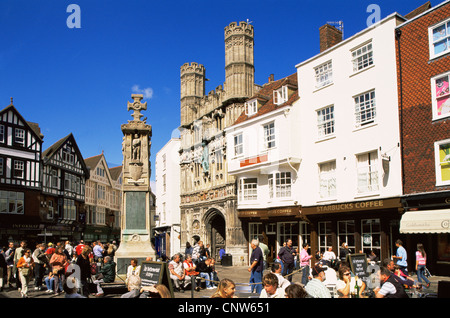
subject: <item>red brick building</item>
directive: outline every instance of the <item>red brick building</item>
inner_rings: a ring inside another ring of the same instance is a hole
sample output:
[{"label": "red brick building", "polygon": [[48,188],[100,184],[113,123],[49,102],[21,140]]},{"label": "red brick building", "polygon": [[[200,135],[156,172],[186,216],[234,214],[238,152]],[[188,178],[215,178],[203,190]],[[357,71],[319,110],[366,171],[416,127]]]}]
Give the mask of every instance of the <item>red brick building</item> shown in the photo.
[{"label": "red brick building", "polygon": [[415,254],[417,243],[423,243],[428,257],[428,268],[435,274],[449,275],[450,271],[450,139],[450,96],[449,92],[450,66],[450,2],[446,1],[432,8],[428,2],[422,8],[422,12],[415,12],[416,15],[397,27],[396,32],[400,127],[402,148],[403,195],[402,201],[405,212],[402,216],[399,236],[408,252],[408,269],[415,271]]}]

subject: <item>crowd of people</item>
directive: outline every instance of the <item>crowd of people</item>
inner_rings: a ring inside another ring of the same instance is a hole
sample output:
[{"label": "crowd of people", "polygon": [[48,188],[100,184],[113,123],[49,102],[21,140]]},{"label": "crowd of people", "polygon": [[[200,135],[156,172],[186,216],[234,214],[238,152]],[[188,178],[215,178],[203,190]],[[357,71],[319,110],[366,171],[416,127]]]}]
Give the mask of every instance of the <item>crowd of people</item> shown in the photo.
[{"label": "crowd of people", "polygon": [[[353,273],[347,255],[351,253],[346,244],[342,245],[338,258],[330,246],[323,254],[317,253],[314,257],[308,253],[309,245],[305,242],[300,250],[293,247],[293,240],[287,240],[269,269],[267,264],[268,249],[266,244],[256,239],[251,241],[252,252],[250,257],[248,270],[250,277],[248,284],[253,294],[260,298],[352,298],[356,297],[397,298],[406,298],[408,289],[420,289],[423,281],[427,289],[431,284],[425,275],[426,265],[426,254],[422,244],[417,245],[415,270],[417,274],[417,281],[408,274],[407,253],[400,240],[396,241],[397,250],[395,255],[380,262],[377,255],[372,251],[367,257],[369,263],[378,265],[380,269],[361,279]],[[87,245],[82,240],[75,247],[69,241],[55,243],[39,244],[32,251],[23,240],[18,247],[12,242],[1,251],[0,266],[1,288],[16,288],[24,298],[28,298],[28,286],[34,276],[34,290],[44,290],[48,293],[59,294],[65,291],[65,298],[90,297],[89,283],[95,284],[97,290],[95,297],[104,297],[102,284],[115,282],[116,275],[116,265],[113,260],[117,246],[114,241],[107,245],[97,241]],[[157,261],[166,262],[174,292],[182,293],[192,289],[199,291],[203,288],[216,290],[211,298],[236,298],[236,284],[229,278],[220,279],[216,269],[215,258],[211,257],[209,245],[204,246],[203,241],[198,241],[192,247],[188,242],[184,253],[178,253],[169,258],[163,255]],[[121,298],[168,298],[172,295],[166,285],[142,286],[140,277],[141,267],[135,257],[127,268],[125,283],[128,290]],[[75,270],[70,264],[75,264],[81,269],[77,279],[71,276]],[[292,282],[293,274],[301,274],[300,282]]]},{"label": "crowd of people", "polygon": [[[28,298],[30,281],[34,277],[34,290],[39,291],[44,290],[48,293],[59,294],[65,291],[66,297],[89,297],[88,283],[94,276],[99,278],[93,282],[98,286],[99,291],[96,296],[102,297],[100,284],[104,282],[113,282],[116,276],[115,265],[113,258],[118,247],[115,241],[104,244],[98,240],[88,245],[82,240],[75,246],[69,241],[45,244],[41,243],[36,245],[33,250],[27,246],[27,241],[22,241],[17,245],[13,242],[9,242],[8,246],[3,247],[0,256],[1,280],[0,288],[17,289],[23,298]],[[73,282],[74,277],[68,278],[76,271],[72,264],[76,264],[80,270],[78,281]],[[104,264],[98,268],[97,263]],[[73,290],[80,290],[80,294]]]}]

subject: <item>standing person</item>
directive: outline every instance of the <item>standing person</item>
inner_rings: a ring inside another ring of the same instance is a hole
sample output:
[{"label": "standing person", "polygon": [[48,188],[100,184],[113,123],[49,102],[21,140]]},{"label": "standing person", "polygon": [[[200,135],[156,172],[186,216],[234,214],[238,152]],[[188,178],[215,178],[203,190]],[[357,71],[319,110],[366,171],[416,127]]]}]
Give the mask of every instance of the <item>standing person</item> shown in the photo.
[{"label": "standing person", "polygon": [[237,296],[235,296],[235,284],[232,280],[228,279],[225,278],[220,281],[219,284],[217,291],[210,297],[213,298],[237,298]]},{"label": "standing person", "polygon": [[103,257],[103,253],[104,251],[102,243],[99,241],[95,243],[93,244],[95,244],[93,248],[94,258],[95,262],[97,262],[101,261]]},{"label": "standing person", "polygon": [[16,265],[18,269],[19,275],[19,277],[21,281],[21,294],[22,298],[28,298],[28,286],[33,268],[34,263],[32,258],[31,255],[31,250],[25,248],[24,251],[23,255],[18,261]]},{"label": "standing person", "polygon": [[422,278],[426,283],[426,287],[429,288],[430,286],[430,282],[425,275],[426,261],[426,253],[424,249],[424,247],[422,243],[418,243],[417,245],[416,258],[416,264],[415,268],[417,273],[418,282],[422,284]]},{"label": "standing person", "polygon": [[310,265],[309,267],[311,257],[308,253],[309,245],[308,243],[303,243],[302,247],[303,247],[300,253],[300,267],[303,268],[302,271],[302,276],[301,283],[305,286],[308,282],[310,269]]},{"label": "standing person", "polygon": [[79,244],[76,246],[75,251],[76,255],[78,256],[82,253],[83,249],[86,245],[85,245],[83,240],[80,240]]},{"label": "standing person", "polygon": [[312,273],[313,279],[312,279],[306,284],[305,289],[306,291],[311,297],[316,298],[332,298],[329,289],[322,283],[325,279],[325,275],[324,270],[319,264],[316,264],[316,265],[312,267]]},{"label": "standing person", "polygon": [[252,253],[250,259],[251,266],[247,269],[251,274],[249,283],[251,284],[251,291],[260,294],[262,290],[262,284],[263,262],[263,257],[261,248],[259,248],[259,240],[253,239],[251,243]]},{"label": "standing person", "polygon": [[395,259],[393,260],[397,260],[396,264],[399,265],[401,270],[407,275],[408,275],[407,264],[407,254],[406,250],[403,246],[403,245],[402,241],[398,239],[395,244],[397,248],[396,255],[392,257]]},{"label": "standing person", "polygon": [[21,245],[17,248],[16,248],[14,256],[14,268],[15,266],[14,272],[16,279],[16,287],[19,291],[20,293],[21,289],[21,280],[19,274],[18,267],[17,269],[17,264],[19,260],[23,255],[24,249],[26,248],[27,244],[25,241],[21,241],[20,244]]},{"label": "standing person", "polygon": [[2,292],[5,284],[6,283],[7,269],[7,265],[4,253],[7,251],[6,247],[4,247],[0,253],[0,292]]},{"label": "standing person", "polygon": [[295,265],[295,257],[297,254],[296,250],[293,248],[291,239],[290,239],[286,242],[286,246],[280,249],[279,253],[278,254],[283,264],[282,276],[284,276],[288,275],[287,279],[291,282],[292,282],[292,275],[290,275],[293,272]]},{"label": "standing person", "polygon": [[198,241],[194,246],[192,254],[192,261],[193,261],[196,266],[198,262],[201,261],[205,253],[203,243],[202,241]]},{"label": "standing person", "polygon": [[340,249],[339,250],[339,256],[341,263],[345,263],[347,260],[347,255],[350,254],[349,247],[348,249],[348,244],[345,242],[343,242]]},{"label": "standing person", "polygon": [[33,253],[32,256],[34,262],[35,286],[35,290],[42,290],[43,279],[45,271],[45,267],[48,262],[47,258],[44,251],[45,249],[45,245],[43,244],[38,244],[37,247]]},{"label": "standing person", "polygon": [[267,265],[267,257],[269,254],[270,253],[269,248],[263,241],[264,237],[262,236],[261,235],[259,242],[259,246],[261,249],[263,253],[263,268],[264,270],[268,268]]},{"label": "standing person", "polygon": [[13,288],[12,282],[14,277],[14,255],[15,253],[14,242],[9,242],[9,247],[5,253],[5,258],[7,266],[7,283],[9,288]]},{"label": "standing person", "polygon": [[77,258],[76,264],[79,266],[80,270],[80,276],[81,294],[87,298],[89,297],[89,292],[88,281],[90,277],[91,274],[90,269],[91,269],[90,264],[89,254],[93,251],[92,250],[89,246],[85,246],[82,251],[80,255]]},{"label": "standing person", "polygon": [[64,277],[65,270],[65,266],[66,266],[68,261],[66,256],[64,252],[64,247],[60,246],[55,251],[55,252],[49,262],[52,267],[52,269],[54,276],[54,283],[55,285],[54,292],[57,296],[59,294],[60,286],[64,285],[65,275]]},{"label": "standing person", "polygon": [[73,246],[72,246],[70,241],[66,241],[65,244],[65,249],[67,253],[66,254],[69,260],[71,260],[73,256],[74,252],[74,250]]}]

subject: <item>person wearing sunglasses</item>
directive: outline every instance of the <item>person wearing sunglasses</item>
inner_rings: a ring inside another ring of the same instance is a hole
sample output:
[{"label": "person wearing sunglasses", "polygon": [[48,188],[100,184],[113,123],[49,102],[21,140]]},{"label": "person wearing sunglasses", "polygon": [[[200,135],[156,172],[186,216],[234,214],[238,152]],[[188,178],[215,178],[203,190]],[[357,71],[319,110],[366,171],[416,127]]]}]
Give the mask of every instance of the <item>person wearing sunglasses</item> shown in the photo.
[{"label": "person wearing sunglasses", "polygon": [[341,266],[338,271],[339,279],[336,285],[336,289],[339,296],[339,298],[350,298],[355,291],[356,283],[359,287],[359,293],[358,297],[362,297],[361,296],[366,287],[365,283],[360,279],[357,280],[356,277],[352,277],[350,268],[347,266]]}]

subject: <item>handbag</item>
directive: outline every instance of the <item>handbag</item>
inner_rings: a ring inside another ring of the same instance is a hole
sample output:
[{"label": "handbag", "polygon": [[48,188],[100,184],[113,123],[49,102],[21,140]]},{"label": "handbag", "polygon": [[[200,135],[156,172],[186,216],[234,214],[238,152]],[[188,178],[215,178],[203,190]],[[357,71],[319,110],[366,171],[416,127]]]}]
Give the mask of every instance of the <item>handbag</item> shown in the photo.
[{"label": "handbag", "polygon": [[30,268],[28,267],[22,267],[22,268],[21,272],[23,276],[28,276],[30,272]]}]

